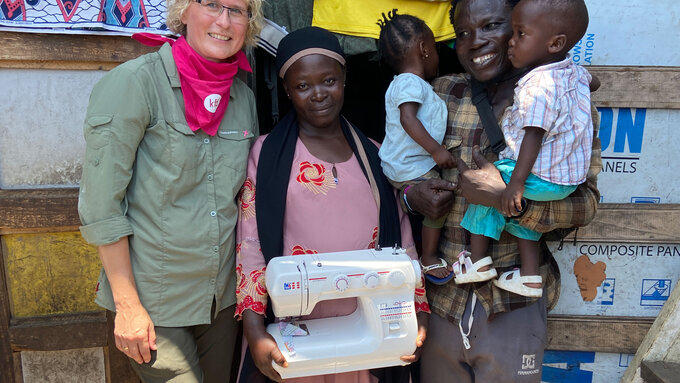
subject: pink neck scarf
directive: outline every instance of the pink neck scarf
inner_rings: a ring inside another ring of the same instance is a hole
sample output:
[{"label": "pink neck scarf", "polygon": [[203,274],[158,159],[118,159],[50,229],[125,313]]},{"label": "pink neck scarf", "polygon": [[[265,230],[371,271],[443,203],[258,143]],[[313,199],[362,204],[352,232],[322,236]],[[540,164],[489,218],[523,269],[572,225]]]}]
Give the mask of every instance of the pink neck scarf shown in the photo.
[{"label": "pink neck scarf", "polygon": [[137,40],[147,45],[160,45],[166,41],[172,45],[172,54],[179,73],[181,90],[184,99],[186,120],[191,130],[196,131],[200,129],[212,137],[216,134],[229,102],[230,90],[233,80],[239,68],[249,72],[253,72],[244,52],[239,51],[225,62],[215,62],[205,59],[190,47],[183,36],[175,41],[171,39],[146,33],[140,33],[132,36]]}]

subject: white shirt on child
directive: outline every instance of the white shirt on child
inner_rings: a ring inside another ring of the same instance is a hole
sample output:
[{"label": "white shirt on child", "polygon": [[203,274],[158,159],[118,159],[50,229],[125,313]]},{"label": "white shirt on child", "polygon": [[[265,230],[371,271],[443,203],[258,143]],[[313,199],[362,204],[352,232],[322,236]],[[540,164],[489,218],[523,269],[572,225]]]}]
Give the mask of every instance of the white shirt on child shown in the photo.
[{"label": "white shirt on child", "polygon": [[415,179],[423,175],[436,165],[430,154],[411,138],[401,126],[399,105],[408,102],[414,102],[420,104],[417,115],[422,124],[435,141],[442,143],[446,129],[447,115],[446,103],[436,94],[430,84],[417,75],[409,73],[403,73],[394,77],[387,90],[385,97],[386,121],[386,135],[379,152],[382,163],[383,172],[391,180],[401,182]]},{"label": "white shirt on child", "polygon": [[501,126],[507,146],[498,156],[503,159],[507,158],[517,160],[524,135],[524,127],[532,126],[544,129],[545,133],[540,151],[531,172],[545,181],[562,185],[577,185],[585,181],[589,166],[592,148],[593,134],[589,83],[592,77],[585,68],[573,63],[568,57],[562,61],[537,67],[522,77],[515,87],[513,104],[510,113],[505,114]]}]

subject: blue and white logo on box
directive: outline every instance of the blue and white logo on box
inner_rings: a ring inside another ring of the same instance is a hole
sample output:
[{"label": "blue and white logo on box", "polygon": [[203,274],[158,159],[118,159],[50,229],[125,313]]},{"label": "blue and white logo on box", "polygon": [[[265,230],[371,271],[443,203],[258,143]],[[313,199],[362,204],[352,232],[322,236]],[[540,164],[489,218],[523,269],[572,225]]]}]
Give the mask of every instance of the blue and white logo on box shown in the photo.
[{"label": "blue and white logo on box", "polygon": [[639,196],[637,197],[633,196],[632,198],[631,196],[631,203],[652,204],[658,204],[662,201],[660,197],[643,197]]},{"label": "blue and white logo on box", "polygon": [[593,376],[592,365],[595,361],[595,352],[567,351],[561,351],[545,350],[543,361],[543,368],[541,381],[547,383],[593,383]]},{"label": "blue and white logo on box", "polygon": [[671,289],[671,279],[643,279],[642,282],[641,297],[640,306],[662,306],[669,297]]},{"label": "blue and white logo on box", "polygon": [[602,284],[602,292],[600,304],[603,305],[612,306],[614,302],[615,284],[615,278],[606,278]]},{"label": "blue and white logo on box", "polygon": [[619,367],[628,367],[630,363],[634,356],[634,354],[627,354],[621,353],[619,356]]}]

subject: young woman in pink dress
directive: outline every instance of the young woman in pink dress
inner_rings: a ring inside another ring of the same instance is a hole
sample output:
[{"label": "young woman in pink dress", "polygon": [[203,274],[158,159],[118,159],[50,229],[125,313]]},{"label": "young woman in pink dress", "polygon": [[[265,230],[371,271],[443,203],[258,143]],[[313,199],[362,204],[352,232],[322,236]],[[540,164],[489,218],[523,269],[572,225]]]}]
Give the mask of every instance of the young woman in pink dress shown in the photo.
[{"label": "young woman in pink dress", "polygon": [[[237,232],[237,315],[242,318],[250,356],[245,353],[240,382],[271,381],[282,381],[279,375],[272,367],[272,360],[285,367],[285,359],[273,339],[265,330],[265,316],[272,321],[273,313],[266,314],[268,298],[265,283],[266,262],[274,256],[345,251],[400,244],[413,259],[417,259],[409,223],[396,202],[394,191],[381,172],[377,146],[340,115],[344,99],[345,59],[338,41],[331,33],[320,28],[308,27],[291,33],[280,42],[277,58],[277,65],[287,94],[295,108],[274,129],[271,134],[258,138],[250,152],[246,180],[240,196],[240,213]],[[408,368],[377,372],[361,371],[286,380],[286,382],[362,383],[377,382],[408,382]],[[357,308],[356,298],[320,302],[306,319],[349,315]],[[429,309],[423,288],[417,288],[415,296],[419,327],[418,348],[424,342]],[[402,357],[406,361],[416,361],[419,350],[414,354]]]}]

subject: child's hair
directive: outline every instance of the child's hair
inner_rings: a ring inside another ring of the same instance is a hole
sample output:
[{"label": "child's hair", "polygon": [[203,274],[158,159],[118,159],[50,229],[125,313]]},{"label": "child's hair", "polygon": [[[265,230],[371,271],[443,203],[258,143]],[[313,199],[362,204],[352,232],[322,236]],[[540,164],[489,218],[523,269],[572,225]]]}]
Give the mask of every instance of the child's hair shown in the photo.
[{"label": "child's hair", "polygon": [[559,15],[552,18],[554,26],[558,33],[563,33],[568,37],[563,51],[567,52],[584,36],[588,26],[589,20],[588,12],[584,0],[532,0],[553,15]]},{"label": "child's hair", "polygon": [[386,14],[382,13],[383,19],[376,23],[380,26],[379,47],[379,52],[381,59],[385,61],[394,70],[398,72],[405,54],[417,38],[423,37],[427,26],[424,21],[414,16],[397,14],[397,9],[394,9]]}]

